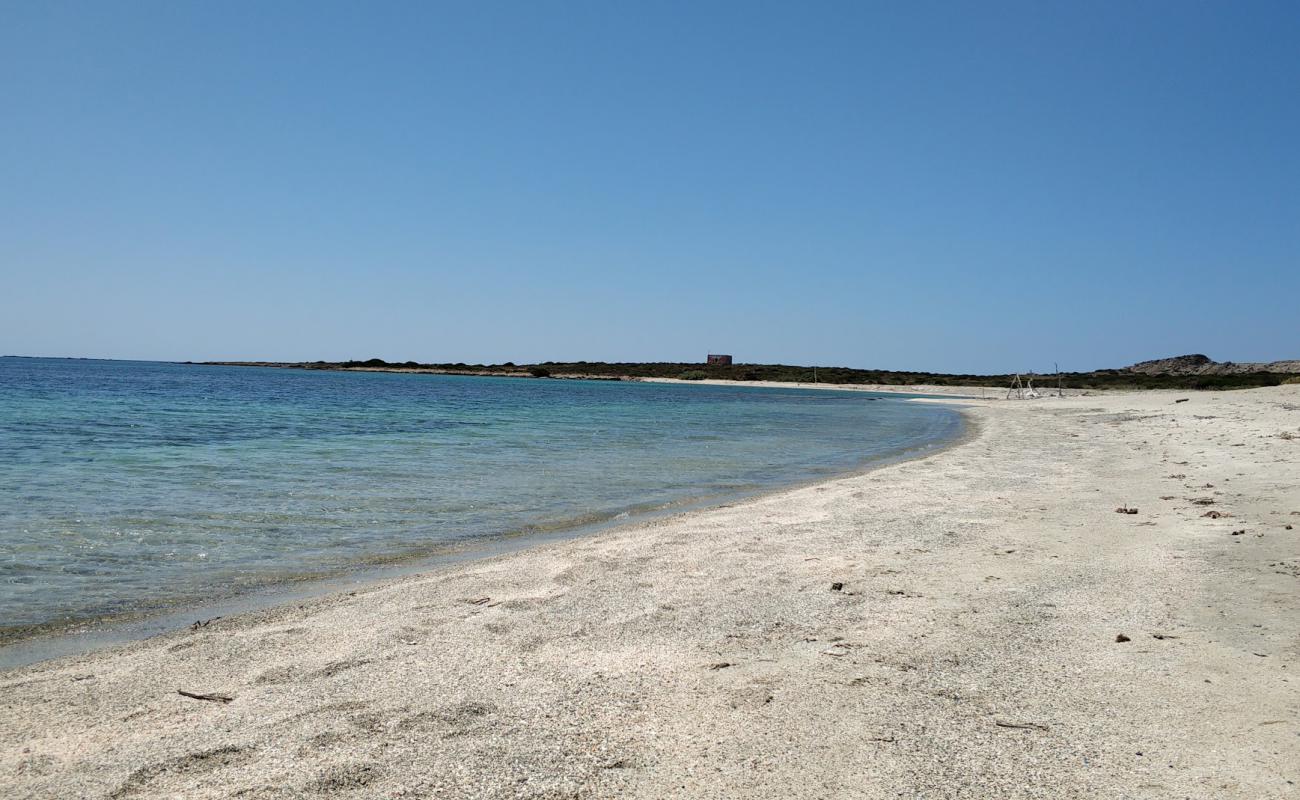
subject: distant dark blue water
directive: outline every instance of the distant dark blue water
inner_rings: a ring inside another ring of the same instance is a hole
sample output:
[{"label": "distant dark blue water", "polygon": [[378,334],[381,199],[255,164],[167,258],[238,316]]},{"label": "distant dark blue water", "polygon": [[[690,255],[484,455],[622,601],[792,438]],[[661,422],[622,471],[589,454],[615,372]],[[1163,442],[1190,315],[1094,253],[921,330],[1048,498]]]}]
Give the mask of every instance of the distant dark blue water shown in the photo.
[{"label": "distant dark blue water", "polygon": [[953,410],[857,392],[243,368],[139,362],[0,358],[0,629],[117,615],[208,598],[271,582],[432,552],[485,537],[558,530],[785,485],[944,443],[958,434],[961,422]]}]

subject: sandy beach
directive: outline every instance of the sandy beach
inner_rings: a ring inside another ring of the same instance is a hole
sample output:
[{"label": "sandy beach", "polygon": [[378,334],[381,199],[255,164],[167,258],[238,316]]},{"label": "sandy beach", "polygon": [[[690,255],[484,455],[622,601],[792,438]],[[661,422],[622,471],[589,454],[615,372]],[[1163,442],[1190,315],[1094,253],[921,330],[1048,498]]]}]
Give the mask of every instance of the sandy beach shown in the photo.
[{"label": "sandy beach", "polygon": [[647,522],[298,604],[234,617],[113,649],[0,673],[0,794],[8,798],[604,798],[897,798],[1284,798],[1300,793],[1300,385],[1222,393],[1141,392],[1019,401],[963,401],[972,431],[965,443],[929,457],[721,507]]},{"label": "sandy beach", "polygon": [[[836,384],[804,382],[748,381],[706,379],[689,381],[675,378],[635,378],[638,382],[653,383],[706,385],[732,387],[794,388],[839,391],[857,391],[890,394],[916,394],[946,396],[968,399],[994,400],[1007,398],[1007,387],[975,386],[952,386],[929,384]],[[1067,389],[1062,392],[1067,396],[1076,396],[1082,394],[1081,390]],[[1039,387],[1040,394],[1046,394],[1046,387]]]}]

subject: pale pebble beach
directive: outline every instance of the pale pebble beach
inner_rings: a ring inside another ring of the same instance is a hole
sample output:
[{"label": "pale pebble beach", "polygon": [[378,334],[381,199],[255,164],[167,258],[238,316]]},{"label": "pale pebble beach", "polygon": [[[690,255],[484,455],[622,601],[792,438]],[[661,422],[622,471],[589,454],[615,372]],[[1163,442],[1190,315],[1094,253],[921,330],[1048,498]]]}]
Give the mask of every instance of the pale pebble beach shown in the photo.
[{"label": "pale pebble beach", "polygon": [[739,798],[1286,798],[1300,790],[1300,385],[1232,392],[1136,392],[1022,401],[932,400],[962,403],[972,431],[965,442],[934,455],[718,508],[668,517],[297,604],[218,620],[196,629],[0,673],[0,794],[7,798]]}]

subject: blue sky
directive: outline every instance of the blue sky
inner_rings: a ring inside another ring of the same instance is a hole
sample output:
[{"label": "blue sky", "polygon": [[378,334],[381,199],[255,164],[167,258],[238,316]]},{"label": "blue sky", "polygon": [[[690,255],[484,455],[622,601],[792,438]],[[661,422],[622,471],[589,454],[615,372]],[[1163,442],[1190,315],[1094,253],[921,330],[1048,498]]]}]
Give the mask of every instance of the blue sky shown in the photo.
[{"label": "blue sky", "polygon": [[0,5],[0,353],[166,359],[629,360],[699,360],[707,352],[733,352],[739,360],[966,372],[1097,368],[1192,351],[1238,361],[1300,357],[1300,3],[941,3],[479,2],[447,3],[69,3],[39,1]]}]

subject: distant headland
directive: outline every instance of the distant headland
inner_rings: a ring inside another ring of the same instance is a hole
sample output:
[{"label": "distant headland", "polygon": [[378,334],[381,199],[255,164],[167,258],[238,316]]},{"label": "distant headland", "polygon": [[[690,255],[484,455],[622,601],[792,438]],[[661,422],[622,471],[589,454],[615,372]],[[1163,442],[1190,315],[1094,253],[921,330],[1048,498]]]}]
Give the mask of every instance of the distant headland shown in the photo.
[{"label": "distant headland", "polygon": [[[481,364],[453,363],[390,362],[382,359],[301,362],[231,361],[196,362],[202,365],[288,368],[316,370],[371,371],[532,378],[603,380],[628,380],[653,379],[757,381],[854,385],[1004,386],[1016,379],[1014,374],[955,374],[776,364],[734,363],[712,355],[706,362],[561,362]],[[1206,356],[1197,354],[1143,362],[1122,368],[1034,375],[1045,383],[1070,389],[1228,389],[1258,387],[1300,382],[1300,360],[1259,363],[1214,362]]]}]

